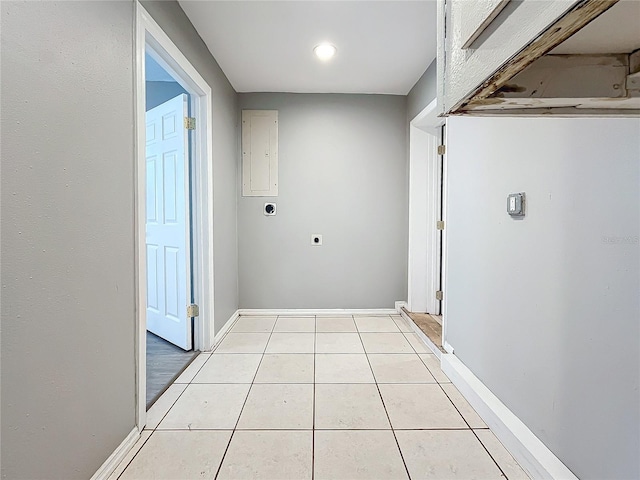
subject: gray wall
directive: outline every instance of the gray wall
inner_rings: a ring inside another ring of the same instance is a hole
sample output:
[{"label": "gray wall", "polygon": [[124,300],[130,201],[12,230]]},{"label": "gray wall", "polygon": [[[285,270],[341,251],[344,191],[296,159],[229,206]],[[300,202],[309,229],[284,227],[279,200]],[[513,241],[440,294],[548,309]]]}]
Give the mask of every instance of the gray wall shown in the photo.
[{"label": "gray wall", "polygon": [[151,81],[146,82],[146,111],[147,111],[173,98],[182,93],[187,93],[179,83],[175,82]]},{"label": "gray wall", "polygon": [[[406,299],[408,196],[407,191],[406,98],[401,96],[307,94],[240,94],[241,109],[273,109],[279,111],[279,197],[242,197],[239,189],[238,229],[240,268],[240,308],[363,308],[394,307],[394,301]],[[263,206],[268,200],[277,202],[277,216],[269,217],[262,215]],[[312,247],[309,240],[312,233],[323,234],[323,247]]]},{"label": "gray wall", "polygon": [[[1,371],[2,383],[2,477],[16,479],[53,478],[89,478],[135,426],[134,277],[134,4],[126,1],[96,2],[2,2],[2,82],[1,86],[2,130],[1,219],[2,307]],[[236,213],[237,95],[176,2],[149,3],[145,6],[213,88],[216,328],[220,328],[238,307]]]},{"label": "gray wall", "polygon": [[[462,361],[581,479],[639,479],[639,386],[640,250],[638,242],[640,215],[640,119],[560,119],[468,118],[448,118],[448,186],[446,320],[447,338]],[[506,194],[524,191],[527,196],[527,216],[521,220],[512,220],[506,213]]]},{"label": "gray wall", "polygon": [[238,308],[238,259],[237,236],[237,160],[239,156],[237,130],[238,101],[236,93],[217,63],[177,2],[173,1],[142,1],[143,5],[212,88],[213,110],[214,233],[215,329],[217,332]]},{"label": "gray wall", "polygon": [[437,92],[437,64],[435,58],[407,95],[407,103],[408,119],[410,121],[436,98]]},{"label": "gray wall", "polygon": [[10,479],[88,479],[135,426],[134,320],[134,257],[133,20],[133,2],[111,2],[1,2],[2,30],[2,81],[1,85],[2,171],[1,179],[2,349],[2,477]]}]

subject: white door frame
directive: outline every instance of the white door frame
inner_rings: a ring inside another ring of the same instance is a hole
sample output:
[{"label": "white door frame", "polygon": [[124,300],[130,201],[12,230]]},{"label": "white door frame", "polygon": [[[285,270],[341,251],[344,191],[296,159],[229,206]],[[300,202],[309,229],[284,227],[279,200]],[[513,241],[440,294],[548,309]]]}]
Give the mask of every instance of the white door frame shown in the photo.
[{"label": "white door frame", "polygon": [[[410,311],[434,314],[440,313],[436,292],[440,284],[440,252],[437,241],[439,233],[436,227],[436,222],[439,218],[441,205],[440,192],[440,160],[436,150],[440,142],[440,128],[446,119],[438,117],[438,109],[437,100],[434,100],[410,122],[409,232],[408,287],[408,307]],[[442,249],[446,241],[443,235]]]},{"label": "white door frame", "polygon": [[135,62],[136,78],[135,101],[135,150],[136,154],[135,171],[135,241],[136,332],[136,424],[141,431],[146,423],[146,248],[145,244],[146,134],[145,50],[191,95],[192,115],[198,120],[191,146],[192,168],[191,172],[193,283],[194,296],[200,308],[200,315],[194,323],[194,348],[203,351],[210,350],[214,340],[213,203],[212,140],[212,89],[141,4],[136,0],[136,55]]}]

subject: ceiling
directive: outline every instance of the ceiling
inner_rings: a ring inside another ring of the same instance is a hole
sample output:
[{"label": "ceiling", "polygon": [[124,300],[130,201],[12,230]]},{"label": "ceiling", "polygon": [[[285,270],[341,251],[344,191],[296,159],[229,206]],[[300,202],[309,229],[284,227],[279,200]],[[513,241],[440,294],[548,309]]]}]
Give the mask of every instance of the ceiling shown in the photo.
[{"label": "ceiling", "polygon": [[[237,92],[357,93],[407,94],[434,58],[436,54],[436,4],[434,0],[408,1],[208,1],[179,0],[180,4]],[[337,55],[327,63],[319,60],[313,55],[313,48],[321,42],[329,42],[337,47]]]},{"label": "ceiling", "polygon": [[630,53],[640,48],[640,0],[622,0],[591,22],[553,50],[551,54],[593,54]]}]

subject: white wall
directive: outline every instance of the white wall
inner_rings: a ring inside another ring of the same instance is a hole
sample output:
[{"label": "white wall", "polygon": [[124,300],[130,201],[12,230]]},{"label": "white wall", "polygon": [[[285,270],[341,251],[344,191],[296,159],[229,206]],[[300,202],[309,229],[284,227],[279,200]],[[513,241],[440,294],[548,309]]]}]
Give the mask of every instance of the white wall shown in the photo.
[{"label": "white wall", "polygon": [[[639,424],[640,252],[638,241],[640,217],[640,119],[484,118],[452,117],[448,119],[448,152],[447,282],[445,287],[447,338],[459,358],[581,479],[638,479]],[[506,214],[506,195],[512,192],[527,192],[526,218],[515,221]]]},{"label": "white wall", "polygon": [[[279,111],[279,197],[242,197],[239,190],[238,220],[240,296],[240,308],[393,308],[395,300],[406,300],[407,270],[407,222],[408,214],[406,98],[401,96],[309,94],[240,94],[241,109],[270,109]],[[269,217],[262,215],[265,201],[277,202],[277,216]],[[310,246],[311,233],[323,234],[323,247]]]}]

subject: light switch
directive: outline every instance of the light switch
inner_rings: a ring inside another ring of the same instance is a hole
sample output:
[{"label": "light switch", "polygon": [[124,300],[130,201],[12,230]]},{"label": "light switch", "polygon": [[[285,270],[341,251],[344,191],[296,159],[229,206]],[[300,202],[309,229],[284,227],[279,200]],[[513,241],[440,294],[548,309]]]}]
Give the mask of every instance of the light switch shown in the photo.
[{"label": "light switch", "polygon": [[507,210],[508,214],[514,217],[524,216],[525,214],[524,208],[525,204],[525,193],[521,192],[508,195]]}]

